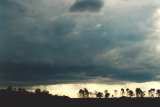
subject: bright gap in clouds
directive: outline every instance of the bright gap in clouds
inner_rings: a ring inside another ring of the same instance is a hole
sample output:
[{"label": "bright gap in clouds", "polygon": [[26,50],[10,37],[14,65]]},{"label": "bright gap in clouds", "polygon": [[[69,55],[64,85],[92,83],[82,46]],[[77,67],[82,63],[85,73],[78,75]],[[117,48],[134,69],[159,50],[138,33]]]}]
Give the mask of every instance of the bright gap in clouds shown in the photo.
[{"label": "bright gap in clouds", "polygon": [[117,97],[120,97],[121,96],[120,92],[121,88],[125,88],[124,89],[128,88],[132,90],[133,90],[134,93],[136,88],[140,88],[144,91],[146,91],[146,96],[148,96],[148,93],[147,93],[149,89],[153,88],[158,89],[160,88],[159,85],[160,87],[160,82],[156,82],[152,81],[154,82],[137,83],[130,83],[119,85],[115,85],[99,84],[94,83],[78,84],[62,84],[52,85],[48,85],[42,86],[44,85],[39,86],[35,86],[30,88],[29,90],[36,90],[34,89],[39,88],[43,90],[48,90],[51,94],[56,95],[64,95],[68,96],[72,98],[76,98],[78,97],[77,92],[78,94],[79,89],[87,88],[90,92],[101,91],[99,92],[104,92],[104,90],[108,90],[109,92],[110,94],[111,92],[110,98],[112,94],[113,96],[114,94],[114,90],[118,90],[118,94]]}]

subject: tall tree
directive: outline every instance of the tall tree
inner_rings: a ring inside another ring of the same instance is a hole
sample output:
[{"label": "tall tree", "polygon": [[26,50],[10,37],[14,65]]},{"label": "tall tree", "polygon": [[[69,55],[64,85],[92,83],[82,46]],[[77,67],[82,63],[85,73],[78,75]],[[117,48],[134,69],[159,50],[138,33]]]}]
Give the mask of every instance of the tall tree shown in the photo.
[{"label": "tall tree", "polygon": [[110,92],[109,94],[108,90],[105,90],[104,92],[105,94],[105,98],[108,98],[110,96]]},{"label": "tall tree", "polygon": [[89,92],[85,87],[83,91],[84,91],[84,96],[85,98],[89,98]]},{"label": "tall tree", "polygon": [[80,98],[84,98],[84,92],[81,88],[78,93],[78,97]]},{"label": "tall tree", "polygon": [[127,97],[129,97],[129,88],[126,89]]},{"label": "tall tree", "polygon": [[136,88],[136,97],[144,97],[145,95],[145,91],[143,91],[139,88]]},{"label": "tall tree", "polygon": [[155,93],[155,89],[154,88],[150,88],[152,89],[148,90],[148,93],[149,97],[154,97]]},{"label": "tall tree", "polygon": [[160,97],[160,89],[157,89],[156,91],[157,97]]},{"label": "tall tree", "polygon": [[124,97],[125,93],[125,91],[122,87],[121,89],[121,96]]}]

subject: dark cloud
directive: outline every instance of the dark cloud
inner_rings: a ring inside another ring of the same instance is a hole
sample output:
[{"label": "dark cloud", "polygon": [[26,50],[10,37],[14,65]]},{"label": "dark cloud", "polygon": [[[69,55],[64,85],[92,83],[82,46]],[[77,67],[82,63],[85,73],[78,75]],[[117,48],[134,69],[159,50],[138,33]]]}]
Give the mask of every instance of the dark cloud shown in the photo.
[{"label": "dark cloud", "polygon": [[15,0],[9,1],[11,0],[1,0],[0,3],[0,10],[1,8],[0,15],[0,19],[11,20],[13,18],[21,17],[26,13],[27,9],[27,8],[20,3]]},{"label": "dark cloud", "polygon": [[71,6],[69,10],[72,12],[81,12],[88,11],[93,12],[100,11],[101,7],[102,9],[103,4],[102,0],[76,0],[76,2]]},{"label": "dark cloud", "polygon": [[6,86],[10,84],[15,85],[13,86],[20,85],[18,86],[32,85],[52,84],[66,83],[79,82],[83,82],[88,81],[91,79],[95,79],[99,77],[104,78],[111,78],[115,80],[126,81],[131,80],[129,81],[136,82],[140,82],[149,81],[153,79],[154,80],[155,75],[152,73],[148,71],[142,72],[136,71],[138,70],[133,70],[133,72],[126,71],[122,71],[117,69],[115,69],[105,66],[100,66],[92,65],[88,66],[84,65],[71,66],[59,65],[41,64],[35,63],[26,63],[6,62],[2,62],[0,65],[1,70],[0,75],[2,77],[0,83],[5,85]]},{"label": "dark cloud", "polygon": [[[143,6],[145,2],[131,2],[136,3],[126,7],[124,6],[118,8],[113,6],[107,7],[106,12],[107,14],[98,14],[72,14],[67,11],[68,7],[63,1],[57,0],[45,2],[47,1],[19,0],[1,0],[0,3],[0,73],[0,85],[33,85],[66,83],[77,82],[87,82],[99,78],[109,78],[120,81],[134,81],[139,82],[155,80],[159,80],[158,75],[159,68],[158,55],[154,49],[150,43],[148,46],[148,35],[152,36],[150,32],[151,28],[150,27],[155,21],[152,16],[155,11],[150,5]],[[77,0],[70,9],[71,12],[78,11],[98,11],[102,8],[103,4],[101,0]],[[134,6],[140,4],[140,6],[136,8]],[[115,1],[111,1],[113,5]],[[141,13],[143,13],[143,18],[141,14]]]},{"label": "dark cloud", "polygon": [[59,19],[52,21],[54,22],[49,23],[46,25],[42,27],[40,25],[40,29],[42,30],[42,33],[44,33],[44,35],[58,36],[62,36],[67,35],[73,31],[76,26],[75,22],[72,20],[61,18],[63,19]]}]

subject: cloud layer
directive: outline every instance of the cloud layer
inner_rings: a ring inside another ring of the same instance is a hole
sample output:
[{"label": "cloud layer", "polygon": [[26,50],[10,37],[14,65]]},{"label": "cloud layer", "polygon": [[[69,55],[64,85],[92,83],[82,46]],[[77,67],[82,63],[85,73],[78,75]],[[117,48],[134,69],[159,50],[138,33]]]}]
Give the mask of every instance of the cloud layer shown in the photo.
[{"label": "cloud layer", "polygon": [[64,0],[61,1],[57,0],[47,0],[45,1],[41,0],[37,1],[27,0],[1,0],[0,3],[0,67],[0,83],[3,85],[23,85],[46,84],[51,84],[81,82],[113,83],[117,81],[128,81],[142,82],[147,81],[160,80],[160,59],[159,54],[160,50],[159,37],[159,31],[160,27],[159,22],[160,12],[158,0],[151,1],[149,0],[116,0],[118,1],[108,0],[103,1],[99,0],[80,0],[82,1]]}]

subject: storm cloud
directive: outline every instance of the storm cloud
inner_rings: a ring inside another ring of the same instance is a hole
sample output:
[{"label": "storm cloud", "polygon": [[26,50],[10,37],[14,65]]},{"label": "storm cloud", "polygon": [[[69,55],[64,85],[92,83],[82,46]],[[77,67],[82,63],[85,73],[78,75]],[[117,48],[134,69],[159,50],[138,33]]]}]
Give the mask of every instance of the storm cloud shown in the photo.
[{"label": "storm cloud", "polygon": [[[119,0],[115,1],[111,0],[107,0],[103,1],[99,0],[60,0],[62,1],[56,0],[53,1],[49,0],[41,0],[37,1],[29,0],[1,0],[0,3],[0,75],[0,84],[5,86],[10,85],[34,85],[68,83],[92,82],[103,83],[114,83],[114,81],[141,82],[152,81],[156,81],[160,80],[160,58],[159,54],[160,50],[159,37],[159,18],[160,16],[159,1],[157,0],[152,1],[148,0]],[[88,11],[90,12],[83,12]]]},{"label": "storm cloud", "polygon": [[100,11],[103,5],[103,1],[101,0],[76,0],[74,4],[71,6],[69,10],[72,12],[79,12],[90,11],[91,12]]}]

